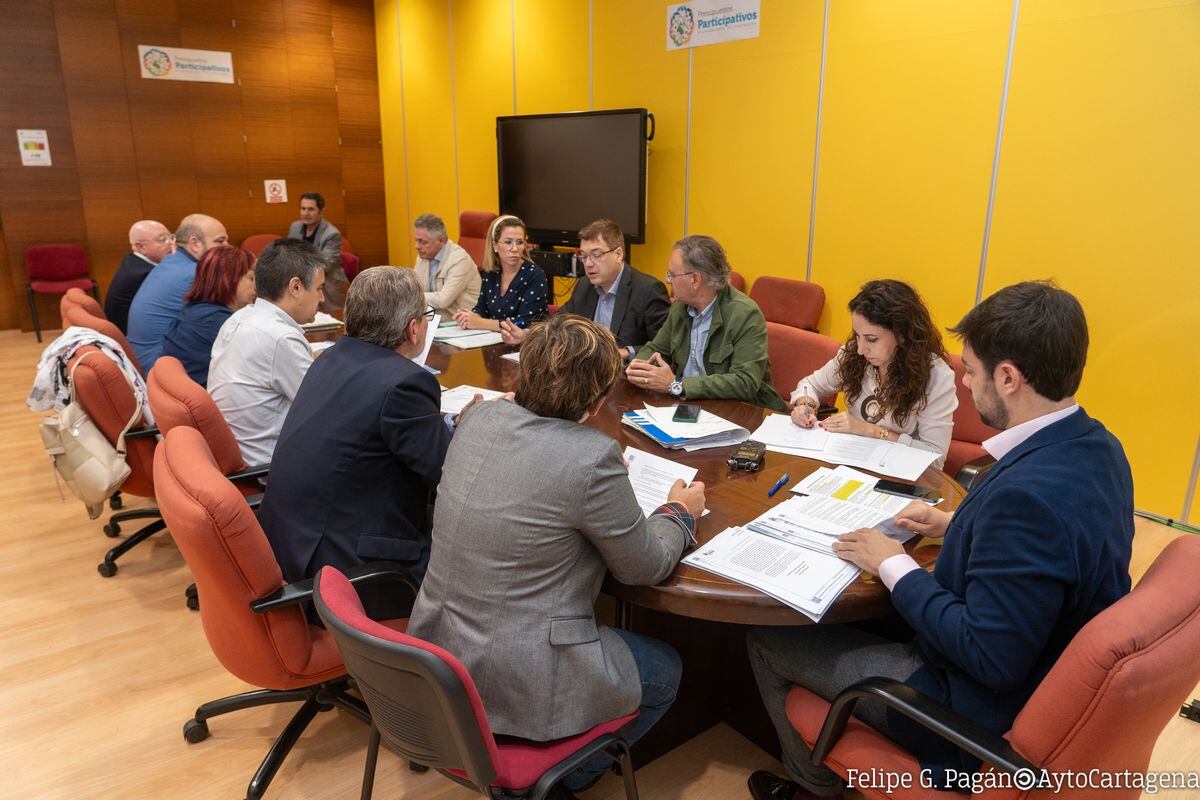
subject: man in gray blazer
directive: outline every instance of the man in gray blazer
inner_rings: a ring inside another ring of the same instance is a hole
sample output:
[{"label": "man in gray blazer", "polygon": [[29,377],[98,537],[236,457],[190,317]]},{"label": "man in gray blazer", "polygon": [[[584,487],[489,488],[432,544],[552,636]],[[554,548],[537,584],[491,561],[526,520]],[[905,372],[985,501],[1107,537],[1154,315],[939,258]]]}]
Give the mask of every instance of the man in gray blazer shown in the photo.
[{"label": "man in gray blazer", "polygon": [[[622,230],[614,220],[600,219],[589,224],[580,231],[580,249],[577,257],[585,277],[578,280],[570,298],[559,310],[583,316],[610,330],[616,338],[626,362],[633,357],[642,346],[654,338],[665,321],[671,305],[667,290],[661,280],[634,269],[624,261],[625,242]],[[510,344],[520,343],[525,337],[524,330],[502,323],[501,330],[503,339]]]},{"label": "man in gray blazer", "polygon": [[326,262],[327,279],[339,277],[344,280],[344,275],[341,271],[342,236],[339,230],[331,223],[323,218],[325,203],[324,196],[317,192],[306,192],[301,195],[300,202],[301,219],[292,223],[289,228],[288,238],[301,239],[319,248]]},{"label": "man in gray blazer", "polygon": [[[578,315],[560,314],[533,328],[522,350],[522,385],[514,400],[480,404],[464,414],[446,455],[435,509],[430,562],[407,631],[444,648],[461,660],[477,685],[494,732],[543,742],[574,735],[637,710],[640,718],[626,735],[631,742],[644,733],[673,702],[681,671],[679,657],[669,646],[644,636],[598,625],[592,609],[606,572],[628,585],[650,585],[666,579],[693,538],[694,520],[704,512],[703,484],[677,482],[666,502],[647,519],[640,510],[617,442],[600,430],[579,424],[601,408],[622,366],[612,334]],[[575,792],[596,781],[611,762],[605,756],[585,765],[563,781],[566,788]]]}]

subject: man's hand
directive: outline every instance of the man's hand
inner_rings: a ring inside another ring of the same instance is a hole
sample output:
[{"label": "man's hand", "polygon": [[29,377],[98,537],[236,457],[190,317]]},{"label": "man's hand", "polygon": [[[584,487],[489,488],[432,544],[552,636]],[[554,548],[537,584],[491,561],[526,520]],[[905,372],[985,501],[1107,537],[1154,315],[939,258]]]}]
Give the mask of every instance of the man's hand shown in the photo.
[{"label": "man's hand", "polygon": [[705,483],[698,481],[693,481],[690,485],[686,485],[683,480],[677,480],[668,492],[668,502],[678,502],[683,504],[695,520],[699,520],[705,509]]},{"label": "man's hand", "polygon": [[864,528],[839,536],[833,544],[833,550],[839,557],[852,563],[875,576],[879,576],[879,567],[886,559],[905,552],[901,544],[875,529]]},{"label": "man's hand", "polygon": [[919,500],[913,500],[894,517],[897,526],[902,528],[932,538],[939,538],[945,535],[952,517],[952,513],[939,510]]},{"label": "man's hand", "polygon": [[648,390],[665,393],[676,378],[671,368],[665,364],[658,353],[654,353],[649,360],[633,359],[626,370],[627,379],[637,386]]},{"label": "man's hand", "polygon": [[502,340],[506,343],[512,345],[520,345],[525,339],[527,335],[527,330],[517,326],[509,319],[504,319],[499,324],[499,330]]}]

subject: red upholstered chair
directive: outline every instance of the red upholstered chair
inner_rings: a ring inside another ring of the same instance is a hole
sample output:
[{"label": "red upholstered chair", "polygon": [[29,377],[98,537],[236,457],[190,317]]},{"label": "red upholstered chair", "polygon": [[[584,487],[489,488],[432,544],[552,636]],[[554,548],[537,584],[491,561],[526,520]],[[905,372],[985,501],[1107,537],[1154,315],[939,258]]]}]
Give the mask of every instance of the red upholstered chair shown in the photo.
[{"label": "red upholstered chair", "polygon": [[350,240],[343,235],[341,241],[341,247],[343,253],[355,254]]},{"label": "red upholstered chair", "polygon": [[965,385],[963,378],[965,372],[960,354],[950,354],[948,360],[955,374],[955,383],[959,405],[954,413],[952,437],[944,469],[947,474],[953,475],[960,484],[968,489],[996,462],[982,447],[980,443],[1000,432],[982,421],[975,405],[970,391]]},{"label": "red upholstered chair", "polygon": [[741,292],[745,292],[746,288],[746,283],[744,277],[739,273],[737,271],[731,270],[729,276],[729,283]]},{"label": "red upholstered chair", "polygon": [[[975,724],[897,682],[875,678],[844,691],[831,705],[805,690],[794,687],[787,700],[787,715],[806,742],[815,745],[813,756],[844,776],[853,768],[912,774],[912,788],[888,792],[864,790],[866,797],[914,800],[961,798],[965,795],[920,788],[918,761],[895,744],[856,719],[845,722],[858,695],[880,699],[986,761],[984,770],[1027,767],[1052,773],[1099,771],[1111,774],[1146,772],[1156,739],[1200,679],[1200,581],[1195,580],[1195,565],[1200,562],[1200,537],[1182,536],[1167,546],[1131,593],[1097,616],[1080,631],[1033,694],[1003,738],[978,728]],[[1134,800],[1142,795],[1139,789],[1096,792],[1095,788],[1067,788],[1057,795],[1046,789],[1027,794],[1014,789],[987,789],[971,796],[991,800],[1055,798],[1059,800]]]},{"label": "red upholstered chair", "polygon": [[27,298],[38,343],[42,341],[40,323],[36,302],[35,294],[62,294],[72,288],[90,291],[98,301],[98,284],[90,277],[87,257],[83,248],[73,244],[46,244],[27,247],[24,254],[26,274],[29,280],[27,284]]},{"label": "red upholstered chair", "polygon": [[749,296],[759,305],[768,322],[783,324],[815,332],[818,330],[819,319],[824,306],[825,294],[822,286],[810,282],[776,277],[764,276],[756,279]]},{"label": "red upholstered chair", "polygon": [[341,267],[348,281],[352,282],[357,275],[361,270],[361,265],[359,257],[349,252],[343,250],[340,259]]},{"label": "red upholstered chair", "polygon": [[[776,390],[785,400],[789,399],[801,379],[823,366],[837,354],[840,343],[830,337],[784,324],[768,321],[767,326],[769,361]],[[821,406],[833,406],[836,401],[836,396],[819,398]]]},{"label": "red upholstered chair", "polygon": [[82,290],[78,288],[71,288],[65,293],[60,301],[60,314],[65,326],[67,317],[67,309],[74,307],[80,307],[85,311],[93,316],[103,320],[107,319],[102,307],[94,297],[88,295]]},{"label": "red upholstered chair", "polygon": [[276,240],[283,237],[276,234],[256,234],[248,237],[242,241],[241,248],[250,252],[257,258],[267,246],[271,244]]},{"label": "red upholstered chair", "polygon": [[[300,604],[311,599],[311,583],[285,584],[271,547],[246,500],[221,472],[200,432],[181,425],[168,433],[155,454],[155,474],[161,510],[204,598],[200,613],[206,637],[217,660],[236,678],[263,689],[204,703],[183,728],[188,743],[197,743],[209,737],[208,720],[218,715],[260,705],[299,701],[303,703],[275,742],[248,785],[247,798],[261,798],[285,757],[315,716],[336,706],[369,723],[365,705],[346,694],[347,678],[332,635],[309,623]],[[376,564],[362,579],[381,576]]]},{"label": "red upholstered chair", "polygon": [[463,211],[460,215],[458,244],[468,251],[477,267],[482,269],[488,230],[491,222],[499,216],[497,213],[485,211]]},{"label": "red upholstered chair", "polygon": [[381,738],[394,750],[416,763],[433,767],[446,776],[491,798],[516,795],[541,800],[562,778],[595,755],[606,752],[620,764],[628,800],[638,800],[629,747],[619,732],[637,717],[636,713],[620,716],[579,735],[546,743],[493,736],[477,687],[461,662],[447,651],[431,643],[381,625],[366,616],[358,594],[344,575],[330,567],[323,567],[317,577],[314,602],[323,622],[336,640],[348,672],[363,695],[374,720],[361,797],[366,800],[371,797],[376,759]]},{"label": "red upholstered chair", "polygon": [[[77,350],[68,366],[68,370],[74,368],[75,399],[113,446],[137,407],[135,395],[124,375],[115,362],[95,347],[84,345]],[[152,469],[158,429],[145,425],[144,418],[136,423],[126,436],[126,462],[131,472],[119,489],[123,494],[153,498],[155,494]],[[165,527],[158,509],[152,506],[147,508],[127,509],[113,513],[103,529],[108,537],[120,535],[121,523],[139,519],[153,520],[109,551],[97,567],[103,577],[112,577],[117,571],[116,559],[129,550]]]},{"label": "red upholstered chair", "polygon": [[112,339],[120,346],[129,360],[140,373],[144,374],[144,370],[135,353],[124,334],[114,324],[103,317],[92,315],[81,305],[66,308],[63,324],[68,327],[75,326],[88,328]]}]

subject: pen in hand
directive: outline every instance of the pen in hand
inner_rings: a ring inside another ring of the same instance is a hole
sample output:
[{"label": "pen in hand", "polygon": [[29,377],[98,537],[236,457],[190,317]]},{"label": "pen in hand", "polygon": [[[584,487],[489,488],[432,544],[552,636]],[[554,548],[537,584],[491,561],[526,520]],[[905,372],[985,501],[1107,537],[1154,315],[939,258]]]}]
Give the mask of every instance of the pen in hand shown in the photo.
[{"label": "pen in hand", "polygon": [[779,489],[786,485],[790,480],[789,474],[785,472],[768,492],[768,497],[773,497]]}]

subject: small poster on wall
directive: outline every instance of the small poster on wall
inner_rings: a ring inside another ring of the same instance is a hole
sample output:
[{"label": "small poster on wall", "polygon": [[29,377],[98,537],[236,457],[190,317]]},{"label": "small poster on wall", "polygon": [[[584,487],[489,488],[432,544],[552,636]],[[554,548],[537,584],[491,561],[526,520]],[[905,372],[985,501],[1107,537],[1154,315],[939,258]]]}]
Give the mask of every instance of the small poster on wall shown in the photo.
[{"label": "small poster on wall", "polygon": [[51,154],[46,130],[24,129],[17,129],[19,149],[23,166],[52,166]]},{"label": "small poster on wall", "polygon": [[760,0],[693,0],[689,2],[668,5],[666,47],[670,51],[742,39],[757,38],[760,34]]},{"label": "small poster on wall", "polygon": [[268,204],[280,204],[288,202],[286,180],[280,179],[268,179],[264,181],[264,188],[265,202]]},{"label": "small poster on wall", "polygon": [[164,46],[138,45],[141,77],[148,79],[223,83],[230,84],[234,83],[232,56],[231,52],[197,50]]}]

